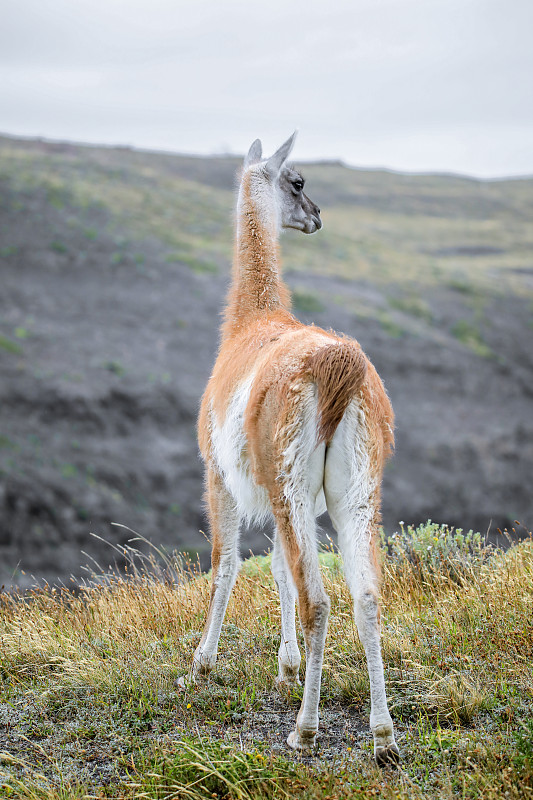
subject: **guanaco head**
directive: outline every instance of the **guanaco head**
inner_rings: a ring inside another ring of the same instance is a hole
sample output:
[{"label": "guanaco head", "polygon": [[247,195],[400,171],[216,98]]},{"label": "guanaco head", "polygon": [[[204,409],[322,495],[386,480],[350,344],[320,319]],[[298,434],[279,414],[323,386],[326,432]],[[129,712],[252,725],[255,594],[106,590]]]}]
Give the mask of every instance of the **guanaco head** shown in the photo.
[{"label": "guanaco head", "polygon": [[260,140],[256,139],[251,146],[244,162],[244,170],[252,169],[254,181],[265,182],[272,186],[275,190],[281,228],[293,228],[308,234],[314,233],[322,227],[319,208],[303,191],[305,181],[300,172],[286,162],[294,144],[296,132],[268,159],[262,161],[262,145]]}]

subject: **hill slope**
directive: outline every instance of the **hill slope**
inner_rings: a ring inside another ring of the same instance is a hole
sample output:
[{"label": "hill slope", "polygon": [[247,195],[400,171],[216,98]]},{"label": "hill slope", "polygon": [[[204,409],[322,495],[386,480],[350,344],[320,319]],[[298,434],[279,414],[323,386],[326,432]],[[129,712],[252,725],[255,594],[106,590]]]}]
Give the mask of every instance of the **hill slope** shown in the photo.
[{"label": "hill slope", "polygon": [[[0,360],[2,372],[0,450],[0,546],[6,582],[16,567],[51,578],[79,571],[82,549],[106,563],[110,553],[89,536],[91,531],[115,543],[132,535],[109,524],[126,524],[156,544],[207,552],[208,546],[197,530],[206,527],[201,503],[202,475],[194,436],[197,406],[214,358],[231,257],[233,190],[238,159],[202,158],[11,139],[0,137]],[[533,506],[528,479],[533,467],[533,180],[482,182],[457,177],[404,175],[354,170],[338,164],[313,164],[304,168],[310,195],[323,208],[324,230],[310,238],[288,233],[283,239],[285,274],[294,294],[295,312],[303,319],[356,336],[382,375],[397,414],[397,452],[385,475],[384,525],[391,533],[401,519],[417,522],[430,518],[485,531],[514,523],[533,524]],[[249,533],[242,546],[260,552],[268,543],[262,535]],[[15,572],[15,582],[28,580]]]}]

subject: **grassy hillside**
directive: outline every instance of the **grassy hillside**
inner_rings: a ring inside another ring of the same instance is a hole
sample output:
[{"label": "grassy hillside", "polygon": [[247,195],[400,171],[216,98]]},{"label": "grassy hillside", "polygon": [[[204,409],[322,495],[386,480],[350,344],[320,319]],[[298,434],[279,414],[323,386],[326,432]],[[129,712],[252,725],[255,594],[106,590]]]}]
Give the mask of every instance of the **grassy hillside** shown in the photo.
[{"label": "grassy hillside", "polygon": [[[90,532],[121,543],[130,535],[110,522],[126,524],[157,545],[202,552],[203,564],[208,560],[202,501],[202,471],[197,452],[195,424],[198,403],[214,359],[231,258],[236,158],[199,158],[115,148],[89,147],[0,137],[0,370],[0,582],[31,585],[31,572],[52,580],[80,574],[81,551],[107,558]],[[430,518],[495,534],[498,528],[533,525],[533,503],[526,477],[533,469],[533,180],[478,181],[452,176],[415,176],[351,169],[333,162],[304,166],[309,194],[321,207],[325,227],[314,237],[288,232],[282,238],[284,269],[299,318],[356,337],[381,373],[397,416],[397,449],[385,473],[383,522],[388,533],[393,535],[401,518],[418,523]],[[256,530],[243,539],[243,551],[262,552],[269,542]]]},{"label": "grassy hillside", "polygon": [[531,716],[533,676],[533,542],[529,539],[505,552],[484,547],[480,537],[429,524],[416,529],[404,529],[390,542],[384,564],[383,599],[383,649],[388,694],[402,758],[401,770],[380,772],[373,764],[367,671],[339,561],[333,550],[321,555],[325,585],[332,602],[323,678],[318,750],[303,757],[286,748],[285,739],[293,725],[302,690],[281,696],[273,686],[279,637],[279,605],[267,558],[247,560],[238,580],[223,629],[218,663],[212,675],[185,691],[178,690],[175,679],[186,673],[203,624],[209,595],[209,577],[197,574],[178,557],[155,565],[128,552],[128,575],[110,573],[73,594],[67,591],[37,591],[24,597],[3,595],[0,610],[1,683],[0,722],[0,796],[8,798],[155,798],[335,798],[531,798],[533,794],[533,730]]},{"label": "grassy hillside", "polygon": [[[323,207],[324,230],[312,245],[299,237],[286,237],[286,271],[309,271],[333,276],[368,279],[382,284],[393,282],[424,287],[443,283],[468,292],[477,289],[496,294],[509,291],[533,297],[533,268],[530,263],[533,240],[533,179],[481,181],[460,177],[403,174],[349,169],[336,163],[311,164],[304,168],[310,190]],[[0,176],[20,192],[44,191],[47,201],[57,208],[97,208],[110,213],[109,225],[128,231],[133,238],[156,237],[168,248],[169,260],[195,252],[199,269],[225,268],[231,256],[233,192],[240,159],[230,158],[198,158],[130,150],[28,142],[0,138],[1,149]],[[84,231],[89,240],[98,231]]]}]

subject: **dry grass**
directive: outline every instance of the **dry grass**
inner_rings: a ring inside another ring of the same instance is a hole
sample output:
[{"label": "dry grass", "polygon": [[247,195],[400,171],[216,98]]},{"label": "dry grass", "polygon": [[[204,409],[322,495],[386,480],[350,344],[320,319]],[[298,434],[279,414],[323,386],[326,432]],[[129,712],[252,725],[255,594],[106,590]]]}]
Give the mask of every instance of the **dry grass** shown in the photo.
[{"label": "dry grass", "polygon": [[[256,759],[251,730],[260,749],[263,728],[253,723],[271,708],[279,625],[279,604],[267,557],[247,561],[239,578],[227,614],[216,672],[193,692],[179,692],[174,680],[186,671],[205,616],[210,580],[178,557],[159,569],[145,562],[137,566],[131,551],[129,572],[86,584],[78,594],[57,590],[37,590],[25,597],[3,595],[0,613],[0,645],[3,706],[3,791],[6,797],[206,797],[295,796],[304,791],[313,797],[367,797],[377,790],[384,796],[531,797],[533,732],[527,725],[532,700],[533,624],[533,543],[530,539],[503,552],[484,548],[478,538],[429,524],[416,530],[409,529],[390,543],[384,566],[383,601],[383,647],[389,695],[403,757],[403,772],[380,775],[369,758],[370,734],[361,734],[359,744],[337,743],[333,762],[317,757],[303,764],[287,750],[269,746]],[[322,556],[324,580],[332,605],[323,679],[323,738],[327,735],[328,720],[347,709],[365,729],[368,723],[368,681],[363,653],[354,625],[350,598],[337,556],[331,551]],[[298,696],[278,699],[281,714],[294,715]]]}]

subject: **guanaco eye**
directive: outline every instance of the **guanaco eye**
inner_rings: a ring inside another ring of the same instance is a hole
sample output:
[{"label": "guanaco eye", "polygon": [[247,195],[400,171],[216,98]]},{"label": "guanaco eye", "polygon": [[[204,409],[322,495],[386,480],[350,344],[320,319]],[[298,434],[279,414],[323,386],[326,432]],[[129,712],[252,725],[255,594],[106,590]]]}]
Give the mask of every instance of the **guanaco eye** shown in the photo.
[{"label": "guanaco eye", "polygon": [[298,180],[293,182],[293,186],[294,188],[297,192],[301,192],[303,188],[304,184],[303,181]]}]

